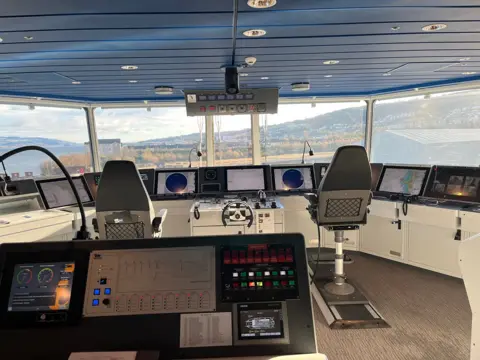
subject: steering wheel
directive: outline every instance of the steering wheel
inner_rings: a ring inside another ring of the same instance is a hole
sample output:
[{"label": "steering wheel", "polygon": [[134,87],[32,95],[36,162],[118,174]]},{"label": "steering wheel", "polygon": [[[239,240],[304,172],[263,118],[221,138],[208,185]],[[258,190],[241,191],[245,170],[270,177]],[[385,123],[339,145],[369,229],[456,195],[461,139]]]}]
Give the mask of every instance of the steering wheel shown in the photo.
[{"label": "steering wheel", "polygon": [[252,208],[246,202],[242,201],[234,202],[229,203],[223,208],[222,215],[222,222],[224,226],[230,225],[231,223],[248,221],[247,227],[250,228],[253,223],[254,217],[254,213]]}]

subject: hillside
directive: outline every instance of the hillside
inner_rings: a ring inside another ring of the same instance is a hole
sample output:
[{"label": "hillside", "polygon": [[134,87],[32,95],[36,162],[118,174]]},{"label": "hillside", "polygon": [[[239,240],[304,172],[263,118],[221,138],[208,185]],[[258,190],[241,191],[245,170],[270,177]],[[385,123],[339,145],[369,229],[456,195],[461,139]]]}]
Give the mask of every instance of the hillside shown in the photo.
[{"label": "hillside", "polygon": [[49,148],[56,147],[79,146],[84,146],[81,144],[65,141],[54,139],[39,137],[29,137],[7,136],[0,136],[0,148],[7,149],[11,149],[24,146],[31,145],[35,145],[44,147]]}]

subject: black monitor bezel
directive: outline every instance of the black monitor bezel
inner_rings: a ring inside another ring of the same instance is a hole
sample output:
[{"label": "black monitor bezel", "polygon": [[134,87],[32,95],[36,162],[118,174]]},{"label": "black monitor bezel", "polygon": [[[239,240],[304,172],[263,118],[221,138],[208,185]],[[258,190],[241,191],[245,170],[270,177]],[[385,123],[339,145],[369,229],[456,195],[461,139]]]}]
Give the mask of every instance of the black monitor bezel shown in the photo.
[{"label": "black monitor bezel", "polygon": [[[272,185],[274,190],[278,193],[298,193],[311,192],[315,190],[318,186],[316,182],[314,168],[314,164],[302,164],[296,165],[291,166],[285,165],[271,165],[272,181]],[[310,168],[310,172],[312,181],[312,189],[294,189],[290,190],[278,189],[276,188],[275,173],[275,169],[298,169],[300,168]]]},{"label": "black monitor bezel", "polygon": [[[41,180],[37,180],[36,183],[38,190],[43,202],[45,207],[47,210],[59,208],[64,208],[74,206],[78,206],[77,201],[71,204],[51,207],[48,203],[43,190],[41,184],[45,183],[63,181],[67,181],[66,177],[61,177],[59,178],[47,179]],[[82,182],[87,193],[90,200],[82,202],[82,204],[90,203],[94,201],[93,197],[85,178],[82,174],[78,176],[71,176],[72,181],[79,178]]]},{"label": "black monitor bezel", "polygon": [[[384,165],[383,163],[370,163],[371,170],[372,176],[372,184],[371,191],[372,191],[376,192],[378,183],[379,183],[381,176],[383,171]],[[378,166],[380,169],[379,175],[374,185],[373,182],[373,168],[374,166]]]},{"label": "black monitor bezel", "polygon": [[[158,197],[185,197],[197,195],[199,192],[199,172],[197,168],[176,168],[172,169],[155,169],[155,176],[153,196]],[[174,173],[176,172],[193,172],[195,175],[195,190],[193,193],[175,194],[157,194],[158,184],[158,173]]]},{"label": "black monitor bezel", "polygon": [[[142,179],[141,179],[145,187],[149,196],[155,194],[156,186],[155,188],[156,180],[156,172],[154,168],[146,168],[144,169],[138,169],[138,170],[140,177],[141,178],[142,173],[151,174],[152,174],[154,178],[153,179],[152,184],[154,188],[152,189],[151,187],[150,189],[146,186],[146,182]],[[149,181],[151,180],[147,180],[147,182]]]},{"label": "black monitor bezel", "polygon": [[89,185],[89,181],[87,180],[87,176],[91,176],[93,177],[94,185],[95,186],[97,187],[97,192],[98,190],[98,185],[99,184],[95,185],[95,181],[94,177],[98,175],[100,175],[101,177],[102,172],[91,172],[83,174],[84,177],[91,194],[95,201],[96,199],[97,198],[93,196],[93,192]]},{"label": "black monitor bezel", "polygon": [[[468,171],[477,172],[480,176],[480,168],[459,166],[448,166],[436,165],[432,167],[428,181],[425,188],[424,197],[431,198],[439,199],[452,200],[463,202],[476,203],[480,203],[480,191],[477,190],[477,196],[473,197],[468,197],[455,195],[445,194],[442,196],[438,196],[437,193],[428,190],[432,187],[434,179],[434,171],[437,171],[439,169],[456,169],[467,172]],[[461,176],[467,176],[466,174]]]},{"label": "black monitor bezel", "polygon": [[[224,167],[225,171],[225,191],[228,193],[240,193],[262,191],[268,191],[268,179],[267,181],[269,174],[269,166],[261,165],[247,165],[243,166],[232,166]],[[228,185],[228,170],[250,170],[252,169],[262,169],[264,174],[264,189],[251,189],[233,190],[229,190]],[[270,171],[270,175],[271,177],[271,173]]]},{"label": "black monitor bezel", "polygon": [[[427,166],[419,166],[413,165],[415,166],[403,165],[384,165],[381,174],[377,183],[376,190],[375,192],[378,194],[393,195],[416,196],[423,196],[429,176],[431,171],[431,167]],[[379,190],[383,181],[384,176],[386,171],[392,168],[396,169],[417,170],[427,170],[424,178],[422,184],[420,191],[418,195],[414,195],[396,192],[392,192],[382,191]]]}]

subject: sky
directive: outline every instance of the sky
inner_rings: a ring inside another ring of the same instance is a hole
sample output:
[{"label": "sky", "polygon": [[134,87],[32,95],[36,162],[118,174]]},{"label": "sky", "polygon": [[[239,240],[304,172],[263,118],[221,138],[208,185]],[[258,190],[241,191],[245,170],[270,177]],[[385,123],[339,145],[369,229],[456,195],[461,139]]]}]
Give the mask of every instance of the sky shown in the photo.
[{"label": "sky", "polygon": [[[181,107],[171,107],[169,108],[152,108],[150,113],[144,108],[116,109],[95,109],[95,115],[98,139],[120,138],[122,142],[132,142],[195,133],[199,131],[196,117],[186,117],[185,108]],[[0,105],[0,136],[39,137],[49,138],[79,143],[87,142],[89,140],[84,109],[71,109],[36,107],[32,110],[23,105]],[[318,104],[314,107],[310,104],[296,104],[280,105],[278,115],[267,115],[269,125],[279,124],[290,121],[299,120],[350,107],[366,106],[362,103],[346,103]],[[250,128],[250,115],[242,116],[222,116],[222,131],[229,131]]]}]

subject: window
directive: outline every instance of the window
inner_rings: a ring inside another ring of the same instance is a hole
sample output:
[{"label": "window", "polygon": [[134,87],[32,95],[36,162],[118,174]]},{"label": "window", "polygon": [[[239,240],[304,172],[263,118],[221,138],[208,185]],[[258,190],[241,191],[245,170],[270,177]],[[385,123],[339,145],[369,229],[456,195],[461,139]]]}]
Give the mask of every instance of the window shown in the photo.
[{"label": "window", "polygon": [[353,144],[364,145],[366,104],[366,102],[337,103],[295,104],[279,105],[278,113],[274,115],[264,115],[260,117],[261,134],[260,132],[262,161],[269,164],[278,163],[301,163],[305,140],[308,141],[314,152],[314,156],[309,156],[309,149],[307,145],[305,159],[306,163],[321,162],[329,162],[338,147]]},{"label": "window", "polygon": [[[109,160],[130,160],[135,162],[138,168],[165,167],[171,168],[180,167],[188,167],[190,157],[194,168],[203,165],[207,159],[203,146],[205,135],[205,117],[187,117],[185,107],[165,107],[161,108],[95,109],[95,114],[97,134],[99,141],[99,155],[102,166]],[[197,148],[203,152],[203,158],[197,158]]]},{"label": "window", "polygon": [[461,91],[463,92],[447,93],[379,101],[374,104],[374,113],[372,147],[372,162],[411,164],[429,164],[471,166],[480,166],[480,105],[479,101],[480,91]]},{"label": "window", "polygon": [[214,121],[215,161],[215,165],[219,166],[242,165],[252,164],[251,120],[251,115],[237,115],[233,116],[229,116],[215,116]]},{"label": "window", "polygon": [[[55,154],[62,162],[71,175],[80,174],[91,170],[91,156],[90,149],[84,145],[88,138],[86,115],[84,109],[72,109],[36,106],[14,105],[0,105],[1,116],[0,129],[0,149],[1,153],[26,145],[38,145],[46,148]],[[50,159],[47,155],[36,151],[28,151],[13,156],[5,161],[7,173],[14,179],[23,178],[57,176],[62,174],[60,170]]]}]

